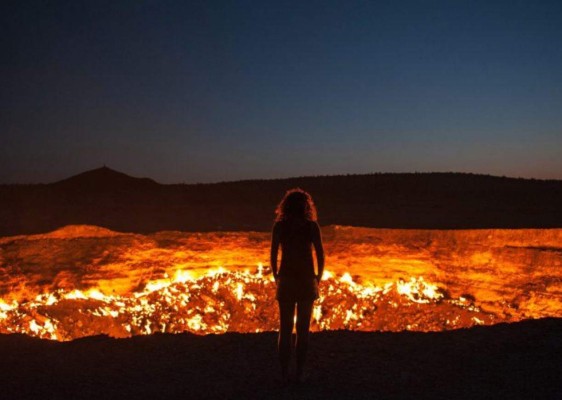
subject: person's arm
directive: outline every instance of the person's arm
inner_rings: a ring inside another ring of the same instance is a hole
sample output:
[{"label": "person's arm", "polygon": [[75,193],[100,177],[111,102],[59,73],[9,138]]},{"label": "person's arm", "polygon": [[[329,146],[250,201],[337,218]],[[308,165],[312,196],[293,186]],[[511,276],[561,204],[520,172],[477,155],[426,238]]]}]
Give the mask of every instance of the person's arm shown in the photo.
[{"label": "person's arm", "polygon": [[313,233],[312,237],[313,243],[315,250],[317,262],[317,266],[318,270],[317,279],[318,283],[321,281],[323,273],[324,267],[324,262],[325,260],[320,228],[318,223],[314,222],[313,227]]},{"label": "person's arm", "polygon": [[277,262],[279,245],[280,243],[279,224],[276,222],[273,227],[272,234],[271,246],[270,257],[270,265],[274,279],[277,281],[278,277],[278,269]]}]

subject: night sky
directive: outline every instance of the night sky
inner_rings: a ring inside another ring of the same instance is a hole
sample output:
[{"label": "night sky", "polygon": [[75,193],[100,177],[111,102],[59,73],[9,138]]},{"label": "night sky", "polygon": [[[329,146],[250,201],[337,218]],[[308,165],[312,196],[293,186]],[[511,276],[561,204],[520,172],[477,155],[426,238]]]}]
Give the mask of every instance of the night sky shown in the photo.
[{"label": "night sky", "polygon": [[562,1],[279,1],[185,1],[23,1],[0,5],[1,58],[0,93],[0,183],[52,182],[104,164],[134,176],[147,176],[163,183],[213,182],[244,179],[376,172],[453,171],[524,177],[562,179]]}]

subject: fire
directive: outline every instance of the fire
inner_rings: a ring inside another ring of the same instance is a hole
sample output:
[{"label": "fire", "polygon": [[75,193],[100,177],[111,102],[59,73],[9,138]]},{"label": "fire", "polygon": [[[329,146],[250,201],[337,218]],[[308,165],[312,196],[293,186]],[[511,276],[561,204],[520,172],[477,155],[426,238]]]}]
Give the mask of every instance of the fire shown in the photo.
[{"label": "fire", "polygon": [[[95,289],[84,292],[76,290],[66,292],[62,290],[37,296],[34,300],[26,302],[0,303],[0,333],[19,333],[56,340],[69,340],[89,335],[103,333],[118,337],[152,334],[158,332],[177,333],[186,331],[201,334],[229,332],[257,332],[277,329],[276,306],[274,298],[275,284],[271,278],[264,278],[264,267],[260,262],[254,272],[230,272],[223,269],[212,269],[203,276],[194,279],[188,271],[178,270],[173,279],[151,281],[141,291],[126,295],[107,295]],[[312,330],[339,329],[370,330],[376,329],[393,330],[414,329],[413,325],[397,320],[385,326],[380,325],[377,318],[378,310],[390,307],[414,307],[418,304],[432,304],[436,307],[448,307],[459,316],[453,323],[436,315],[424,325],[424,330],[440,330],[470,325],[471,318],[476,318],[483,323],[494,323],[494,317],[459,299],[447,299],[437,286],[425,282],[422,277],[404,281],[390,282],[382,287],[358,284],[348,273],[338,277],[328,271],[327,278],[321,285],[322,295],[314,308]]]},{"label": "fire", "polygon": [[413,276],[410,281],[406,282],[401,279],[397,282],[397,289],[396,287],[398,293],[405,296],[412,301],[418,303],[428,303],[432,300],[444,298],[443,294],[438,292],[437,286],[425,283],[422,276],[416,280]]},{"label": "fire", "polygon": [[[232,332],[256,332],[277,330],[278,321],[274,283],[268,266],[264,265],[269,238],[267,233],[195,234],[165,232],[149,236],[114,233],[98,237],[68,236],[58,233],[36,237],[0,238],[0,273],[4,274],[4,289],[0,305],[0,333],[19,333],[61,341],[99,334],[121,337],[147,334],[190,332],[201,334]],[[562,316],[561,263],[562,230],[534,231],[528,245],[518,236],[509,232],[417,232],[334,227],[324,235],[329,267],[320,286],[320,297],[314,305],[311,329],[315,331],[339,329],[366,331],[436,331],[548,316]],[[34,260],[44,260],[45,266],[39,272],[23,262],[21,253]],[[70,267],[61,268],[58,263],[72,251],[80,254],[66,262]],[[97,251],[88,259],[83,255],[93,248]],[[49,246],[60,249],[57,257]],[[36,252],[48,250],[42,259]]]}]

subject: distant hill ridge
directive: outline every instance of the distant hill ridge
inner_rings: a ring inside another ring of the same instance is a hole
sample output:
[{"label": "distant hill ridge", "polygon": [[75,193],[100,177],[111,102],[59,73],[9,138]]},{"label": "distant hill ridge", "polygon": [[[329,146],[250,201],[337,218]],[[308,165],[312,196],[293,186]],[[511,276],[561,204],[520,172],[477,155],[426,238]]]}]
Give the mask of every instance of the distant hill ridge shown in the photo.
[{"label": "distant hill ridge", "polygon": [[562,181],[512,178],[462,173],[380,173],[357,175],[314,176],[264,180],[252,180],[199,184],[160,184],[149,178],[136,178],[104,166],[51,184],[23,185],[0,185],[0,236],[49,232],[66,225],[95,225],[118,231],[145,233],[164,230],[203,231],[230,230],[247,230],[266,231],[271,228],[275,208],[286,190],[299,186],[312,194],[319,211],[320,223],[324,225],[344,225],[387,228],[447,229],[480,228],[547,228],[562,227]]},{"label": "distant hill ridge", "polygon": [[[208,185],[233,184],[247,182],[286,181],[290,180],[302,180],[326,178],[360,177],[381,176],[465,176],[504,180],[562,182],[559,180],[498,176],[486,174],[480,174],[461,172],[414,172],[406,173],[384,172],[374,172],[376,173],[354,174],[316,175],[289,177],[290,178],[247,179],[228,181],[224,181],[205,183],[173,183],[167,185]],[[83,172],[50,184],[56,185],[85,184],[99,184],[107,186],[110,184],[131,184],[136,183],[166,185],[146,177],[138,178],[110,168],[105,165],[101,167]]]},{"label": "distant hill ridge", "polygon": [[137,178],[112,169],[104,165],[103,167],[87,171],[70,177],[54,183],[53,184],[61,187],[72,188],[83,188],[87,187],[106,188],[114,188],[119,189],[125,187],[140,187],[145,186],[158,185],[158,183],[149,178]]}]

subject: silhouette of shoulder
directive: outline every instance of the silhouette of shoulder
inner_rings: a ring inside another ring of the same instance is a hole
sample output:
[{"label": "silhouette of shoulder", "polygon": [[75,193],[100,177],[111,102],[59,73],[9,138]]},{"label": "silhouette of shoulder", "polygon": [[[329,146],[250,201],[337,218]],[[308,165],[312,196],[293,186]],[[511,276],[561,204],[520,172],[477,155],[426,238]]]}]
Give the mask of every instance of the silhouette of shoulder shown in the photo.
[{"label": "silhouette of shoulder", "polygon": [[[321,234],[320,228],[319,224],[315,221],[309,220],[305,220],[307,221],[297,223],[300,225],[300,229],[306,227],[309,231],[313,239],[314,238],[320,238]],[[288,221],[275,221],[272,228],[272,235],[278,237],[282,232],[288,228],[291,230],[290,228],[292,225],[287,226]]]},{"label": "silhouette of shoulder", "polygon": [[321,237],[321,233],[319,223],[318,225],[317,221],[310,221],[312,236],[314,238],[319,238]]}]

